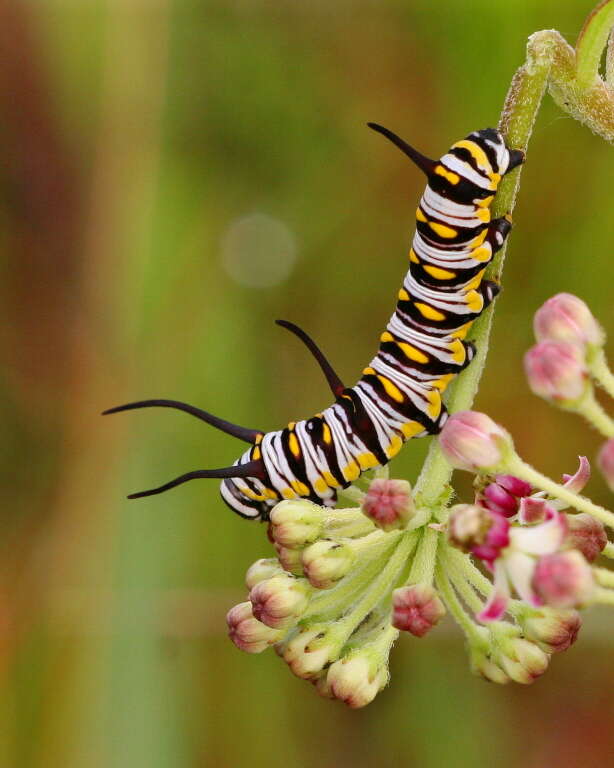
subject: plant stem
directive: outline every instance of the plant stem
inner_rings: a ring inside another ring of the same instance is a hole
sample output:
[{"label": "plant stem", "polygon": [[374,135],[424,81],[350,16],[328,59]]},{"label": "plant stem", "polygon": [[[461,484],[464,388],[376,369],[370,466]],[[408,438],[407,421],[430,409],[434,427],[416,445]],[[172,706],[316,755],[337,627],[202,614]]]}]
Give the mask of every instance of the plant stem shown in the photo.
[{"label": "plant stem", "polygon": [[574,410],[588,421],[599,432],[607,438],[614,437],[614,421],[605,411],[595,398],[591,387],[578,406]]},{"label": "plant stem", "polygon": [[516,456],[507,460],[505,467],[512,474],[545,491],[550,495],[565,502],[571,507],[579,511],[586,512],[614,530],[614,514],[601,506],[595,504],[586,498],[570,491],[539,472]]},{"label": "plant stem", "polygon": [[414,557],[407,582],[409,584],[422,583],[431,584],[433,580],[438,546],[440,536],[435,530],[425,527],[423,531],[417,552]]},{"label": "plant stem", "polygon": [[604,568],[594,568],[593,572],[596,578],[597,582],[601,585],[605,587],[614,587],[614,572]]},{"label": "plant stem", "polygon": [[590,358],[588,364],[589,370],[594,378],[610,396],[614,398],[614,375],[609,368],[603,348],[599,348]]}]

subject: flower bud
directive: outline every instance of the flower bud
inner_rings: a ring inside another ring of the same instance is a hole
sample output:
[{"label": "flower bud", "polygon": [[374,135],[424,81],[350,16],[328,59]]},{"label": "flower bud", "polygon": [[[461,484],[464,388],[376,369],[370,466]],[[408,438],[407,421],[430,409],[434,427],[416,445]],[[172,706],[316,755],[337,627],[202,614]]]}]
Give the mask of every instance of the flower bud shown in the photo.
[{"label": "flower bud", "polygon": [[260,582],[253,587],[250,593],[250,599],[254,616],[260,621],[270,627],[279,629],[288,627],[295,623],[305,610],[309,602],[309,589],[303,580],[299,580],[288,574],[282,573]]},{"label": "flower bud", "polygon": [[572,406],[584,396],[588,385],[588,373],[581,350],[577,346],[568,343],[553,341],[543,341],[531,348],[526,354],[524,360],[525,370],[529,385],[533,393],[547,400],[552,401],[564,406]]},{"label": "flower bud", "polygon": [[373,663],[368,660],[365,655],[359,651],[333,663],[328,671],[327,682],[334,697],[342,701],[351,708],[360,708],[370,703],[381,689],[387,684],[389,677],[388,669],[386,665],[373,669]]},{"label": "flower bud", "polygon": [[303,571],[301,557],[301,550],[293,549],[282,546],[275,542],[274,546],[280,563],[284,570],[295,575],[303,575]]},{"label": "flower bud", "polygon": [[283,651],[283,657],[293,673],[299,677],[307,679],[317,678],[327,664],[336,658],[339,650],[338,645],[329,637],[326,629],[321,626],[314,626],[302,629],[292,638]]},{"label": "flower bud", "polygon": [[581,347],[588,345],[602,345],[604,341],[604,333],[584,301],[569,293],[560,293],[547,300],[536,313],[534,319],[534,332],[538,341],[550,340],[576,344]]},{"label": "flower bud", "polygon": [[598,455],[597,462],[600,470],[611,491],[614,491],[614,438],[610,438],[602,447]]},{"label": "flower bud", "polygon": [[532,490],[531,486],[523,480],[511,475],[497,475],[493,482],[489,483],[483,490],[481,496],[481,500],[482,504],[490,509],[490,510],[506,517],[512,517],[517,513],[519,506],[520,499],[529,496]]},{"label": "flower bud", "polygon": [[525,639],[517,637],[509,639],[504,645],[506,649],[497,654],[498,660],[505,673],[514,681],[521,684],[529,684],[546,671],[549,661],[549,657],[537,644]]},{"label": "flower bud", "polygon": [[256,584],[280,573],[282,573],[282,569],[278,560],[274,558],[261,558],[253,563],[248,569],[245,576],[245,583],[248,590],[251,590]]},{"label": "flower bud", "polygon": [[448,538],[451,544],[484,560],[491,563],[498,558],[502,550],[509,545],[509,523],[506,518],[492,512],[488,509],[479,505],[465,504],[459,504],[451,507],[448,525]]},{"label": "flower bud", "polygon": [[594,582],[591,568],[581,553],[575,549],[542,556],[537,562],[532,579],[532,586],[537,595],[543,600],[546,605],[557,608],[572,608],[583,604],[591,597],[594,587]]},{"label": "flower bud", "polygon": [[305,575],[313,586],[319,589],[327,589],[346,575],[354,562],[355,556],[354,552],[349,545],[329,540],[322,539],[312,544],[303,551],[301,559]]},{"label": "flower bud", "polygon": [[362,504],[362,512],[377,525],[386,531],[398,528],[404,528],[415,511],[410,484],[404,480],[380,479],[372,480]]},{"label": "flower bud", "polygon": [[226,619],[229,631],[229,637],[238,648],[248,653],[259,653],[282,638],[283,632],[269,627],[257,620],[253,615],[251,602],[247,601],[236,605],[227,612]]},{"label": "flower bud", "polygon": [[501,684],[507,684],[510,678],[498,664],[483,651],[476,648],[472,648],[470,657],[471,665],[471,669],[474,674],[481,677],[490,682]]},{"label": "flower bud", "polygon": [[558,653],[567,650],[576,640],[582,623],[580,615],[575,610],[544,607],[532,612],[520,620],[523,631],[526,637],[539,645],[542,650],[548,653]]},{"label": "flower bud", "polygon": [[436,591],[430,584],[414,584],[395,589],[392,596],[392,625],[402,631],[407,631],[417,637],[422,637],[435,626],[446,613],[445,608]]},{"label": "flower bud", "polygon": [[486,415],[475,411],[462,411],[454,414],[447,420],[439,437],[440,446],[447,460],[456,468],[472,472],[493,470],[503,461],[506,452],[513,448],[511,438],[507,432]]},{"label": "flower bud", "polygon": [[322,534],[326,513],[323,508],[307,500],[283,500],[273,508],[270,517],[270,536],[278,545],[290,548],[301,548],[316,540]]},{"label": "flower bud", "polygon": [[587,513],[579,513],[566,515],[568,531],[565,542],[566,546],[580,551],[584,557],[589,563],[593,563],[598,557],[605,547],[608,542],[607,534],[602,523]]}]

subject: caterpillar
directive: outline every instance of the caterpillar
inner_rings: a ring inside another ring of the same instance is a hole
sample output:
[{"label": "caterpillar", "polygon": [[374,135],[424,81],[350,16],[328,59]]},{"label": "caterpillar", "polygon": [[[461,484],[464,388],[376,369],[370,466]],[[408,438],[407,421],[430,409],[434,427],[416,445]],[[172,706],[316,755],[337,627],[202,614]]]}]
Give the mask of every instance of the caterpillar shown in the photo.
[{"label": "caterpillar", "polygon": [[104,414],[155,406],[179,409],[251,445],[231,467],[188,472],[157,488],[129,495],[132,499],[157,494],[196,478],[221,478],[220,494],[228,506],[244,518],[267,520],[272,507],[281,499],[302,497],[330,507],[336,503],[338,490],[349,487],[363,472],[388,463],[409,439],[439,432],[448,416],[441,395],[451,380],[471,362],[476,350],[465,338],[470,326],[500,291],[498,283],[483,279],[484,271],[512,228],[509,216],[491,219],[491,206],[502,177],[524,161],[524,152],[508,148],[497,129],[481,129],[456,142],[439,160],[430,160],[385,127],[370,122],[368,126],[394,143],[427,176],[427,185],[416,212],[416,229],[409,253],[409,269],[399,292],[396,309],[380,339],[380,347],[355,386],[347,389],[315,342],[299,327],[287,321],[276,321],[303,341],[318,363],[336,400],[332,405],[309,419],[289,423],[285,428],[269,432],[241,427],[181,401],[158,399],[133,402],[106,410]]}]

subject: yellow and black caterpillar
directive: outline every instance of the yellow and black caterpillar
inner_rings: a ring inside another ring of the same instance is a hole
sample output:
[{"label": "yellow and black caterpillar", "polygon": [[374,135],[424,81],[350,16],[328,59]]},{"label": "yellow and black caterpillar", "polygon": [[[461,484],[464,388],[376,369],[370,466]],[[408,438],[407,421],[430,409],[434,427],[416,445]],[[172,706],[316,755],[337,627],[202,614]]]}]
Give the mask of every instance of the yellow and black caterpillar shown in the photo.
[{"label": "yellow and black caterpillar", "polygon": [[195,478],[222,478],[221,495],[225,502],[242,517],[267,520],[272,507],[281,499],[303,497],[332,507],[337,501],[337,489],[348,487],[363,471],[386,464],[410,438],[439,433],[447,417],[441,395],[452,378],[468,365],[475,353],[472,344],[464,340],[471,325],[498,293],[498,284],[482,279],[484,270],[509,233],[511,222],[505,217],[491,220],[491,205],[502,177],[524,161],[524,152],[507,148],[498,130],[482,129],[455,143],[439,161],[428,159],[387,129],[370,122],[370,127],[386,136],[426,174],[428,183],[416,212],[417,227],[409,254],[410,266],[398,295],[397,307],[380,339],[379,349],[355,386],[347,389],[312,339],[298,327],[282,320],[277,322],[299,336],[318,361],[336,399],[333,405],[309,419],[290,423],[283,429],[266,433],[240,427],[192,406],[173,400],[143,400],[104,411],[108,413],[153,406],[176,407],[250,444],[248,450],[229,468],[191,471],[153,490],[132,494],[129,498],[157,494]]}]

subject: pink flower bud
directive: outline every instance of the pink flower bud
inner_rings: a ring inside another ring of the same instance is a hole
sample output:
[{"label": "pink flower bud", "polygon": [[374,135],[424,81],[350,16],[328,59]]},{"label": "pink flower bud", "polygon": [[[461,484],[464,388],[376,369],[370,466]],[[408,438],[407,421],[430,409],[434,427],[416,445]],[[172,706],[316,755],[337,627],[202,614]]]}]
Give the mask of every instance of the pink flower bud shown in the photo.
[{"label": "pink flower bud", "polygon": [[522,629],[527,638],[537,643],[546,653],[558,653],[567,650],[576,640],[582,623],[580,615],[575,610],[565,609],[556,609],[545,607],[531,613],[525,618],[521,620]]},{"label": "pink flower bud", "polygon": [[610,438],[602,447],[598,455],[597,462],[600,470],[604,478],[610,489],[614,492],[614,438]]},{"label": "pink flower bud", "polygon": [[602,523],[594,518],[589,513],[566,514],[568,530],[565,542],[566,546],[580,551],[584,557],[589,563],[593,563],[598,557],[605,547],[608,542],[607,534]]},{"label": "pink flower bud", "polygon": [[491,564],[510,543],[509,534],[510,525],[507,519],[479,505],[459,504],[451,508],[448,524],[448,537],[451,544],[478,557]]},{"label": "pink flower bud", "polygon": [[492,511],[497,513],[506,517],[512,517],[518,512],[520,498],[529,496],[532,490],[531,486],[524,481],[511,475],[497,475],[494,481],[487,485],[482,492],[482,503]]},{"label": "pink flower bud", "polygon": [[322,534],[326,513],[323,508],[307,500],[283,500],[273,508],[270,517],[270,536],[275,543],[288,548],[301,548],[314,541]]},{"label": "pink flower bud", "polygon": [[422,637],[434,627],[446,613],[445,608],[436,591],[432,586],[425,584],[413,584],[393,590],[392,626],[402,631],[407,631],[417,637]]},{"label": "pink flower bud", "polygon": [[309,628],[301,629],[287,644],[283,652],[283,657],[293,673],[299,677],[307,679],[317,678],[327,664],[336,658],[339,650],[338,645],[329,638],[326,629],[320,626],[316,626]]},{"label": "pink flower bud", "polygon": [[229,637],[238,648],[248,653],[259,653],[282,638],[283,632],[266,626],[254,617],[251,603],[247,601],[234,606],[227,614],[226,619],[229,631]]},{"label": "pink flower bud", "polygon": [[536,313],[534,319],[534,332],[538,341],[550,340],[571,343],[581,346],[588,344],[593,345],[602,345],[604,341],[604,333],[585,302],[570,293],[560,293],[547,300]]},{"label": "pink flower bud", "polygon": [[440,446],[447,460],[456,468],[473,472],[494,470],[504,459],[504,454],[513,448],[511,438],[507,432],[486,415],[475,411],[462,411],[454,414],[447,420],[439,437]]},{"label": "pink flower bud", "polygon": [[577,346],[568,343],[552,341],[544,341],[529,349],[524,358],[525,370],[529,385],[533,393],[545,399],[562,404],[572,404],[581,399],[585,392],[588,385],[588,374],[582,352]]},{"label": "pink flower bud", "polygon": [[410,484],[404,480],[376,479],[371,482],[362,504],[362,512],[382,529],[386,531],[398,528],[404,528],[415,511]]},{"label": "pink flower bud", "polygon": [[253,615],[260,621],[270,627],[279,629],[288,627],[295,623],[305,610],[309,602],[309,590],[304,581],[295,578],[288,574],[282,573],[260,582],[253,587],[250,593]]},{"label": "pink flower bud", "polygon": [[273,558],[261,558],[253,563],[247,570],[245,578],[245,583],[248,590],[251,590],[256,584],[282,572],[279,561]]},{"label": "pink flower bud", "polygon": [[355,556],[354,552],[350,546],[335,541],[322,539],[308,546],[302,553],[302,565],[305,575],[313,586],[319,589],[327,589],[346,575],[354,562]]},{"label": "pink flower bud", "polygon": [[387,684],[389,677],[388,670],[386,666],[372,670],[373,664],[359,651],[354,654],[334,662],[328,671],[327,682],[334,697],[342,701],[351,708],[360,708],[371,702],[377,694]]},{"label": "pink flower bud", "polygon": [[532,586],[537,595],[543,600],[546,605],[557,608],[573,608],[583,604],[591,597],[594,587],[594,582],[591,568],[581,553],[575,549],[542,556],[537,562],[532,579]]}]

